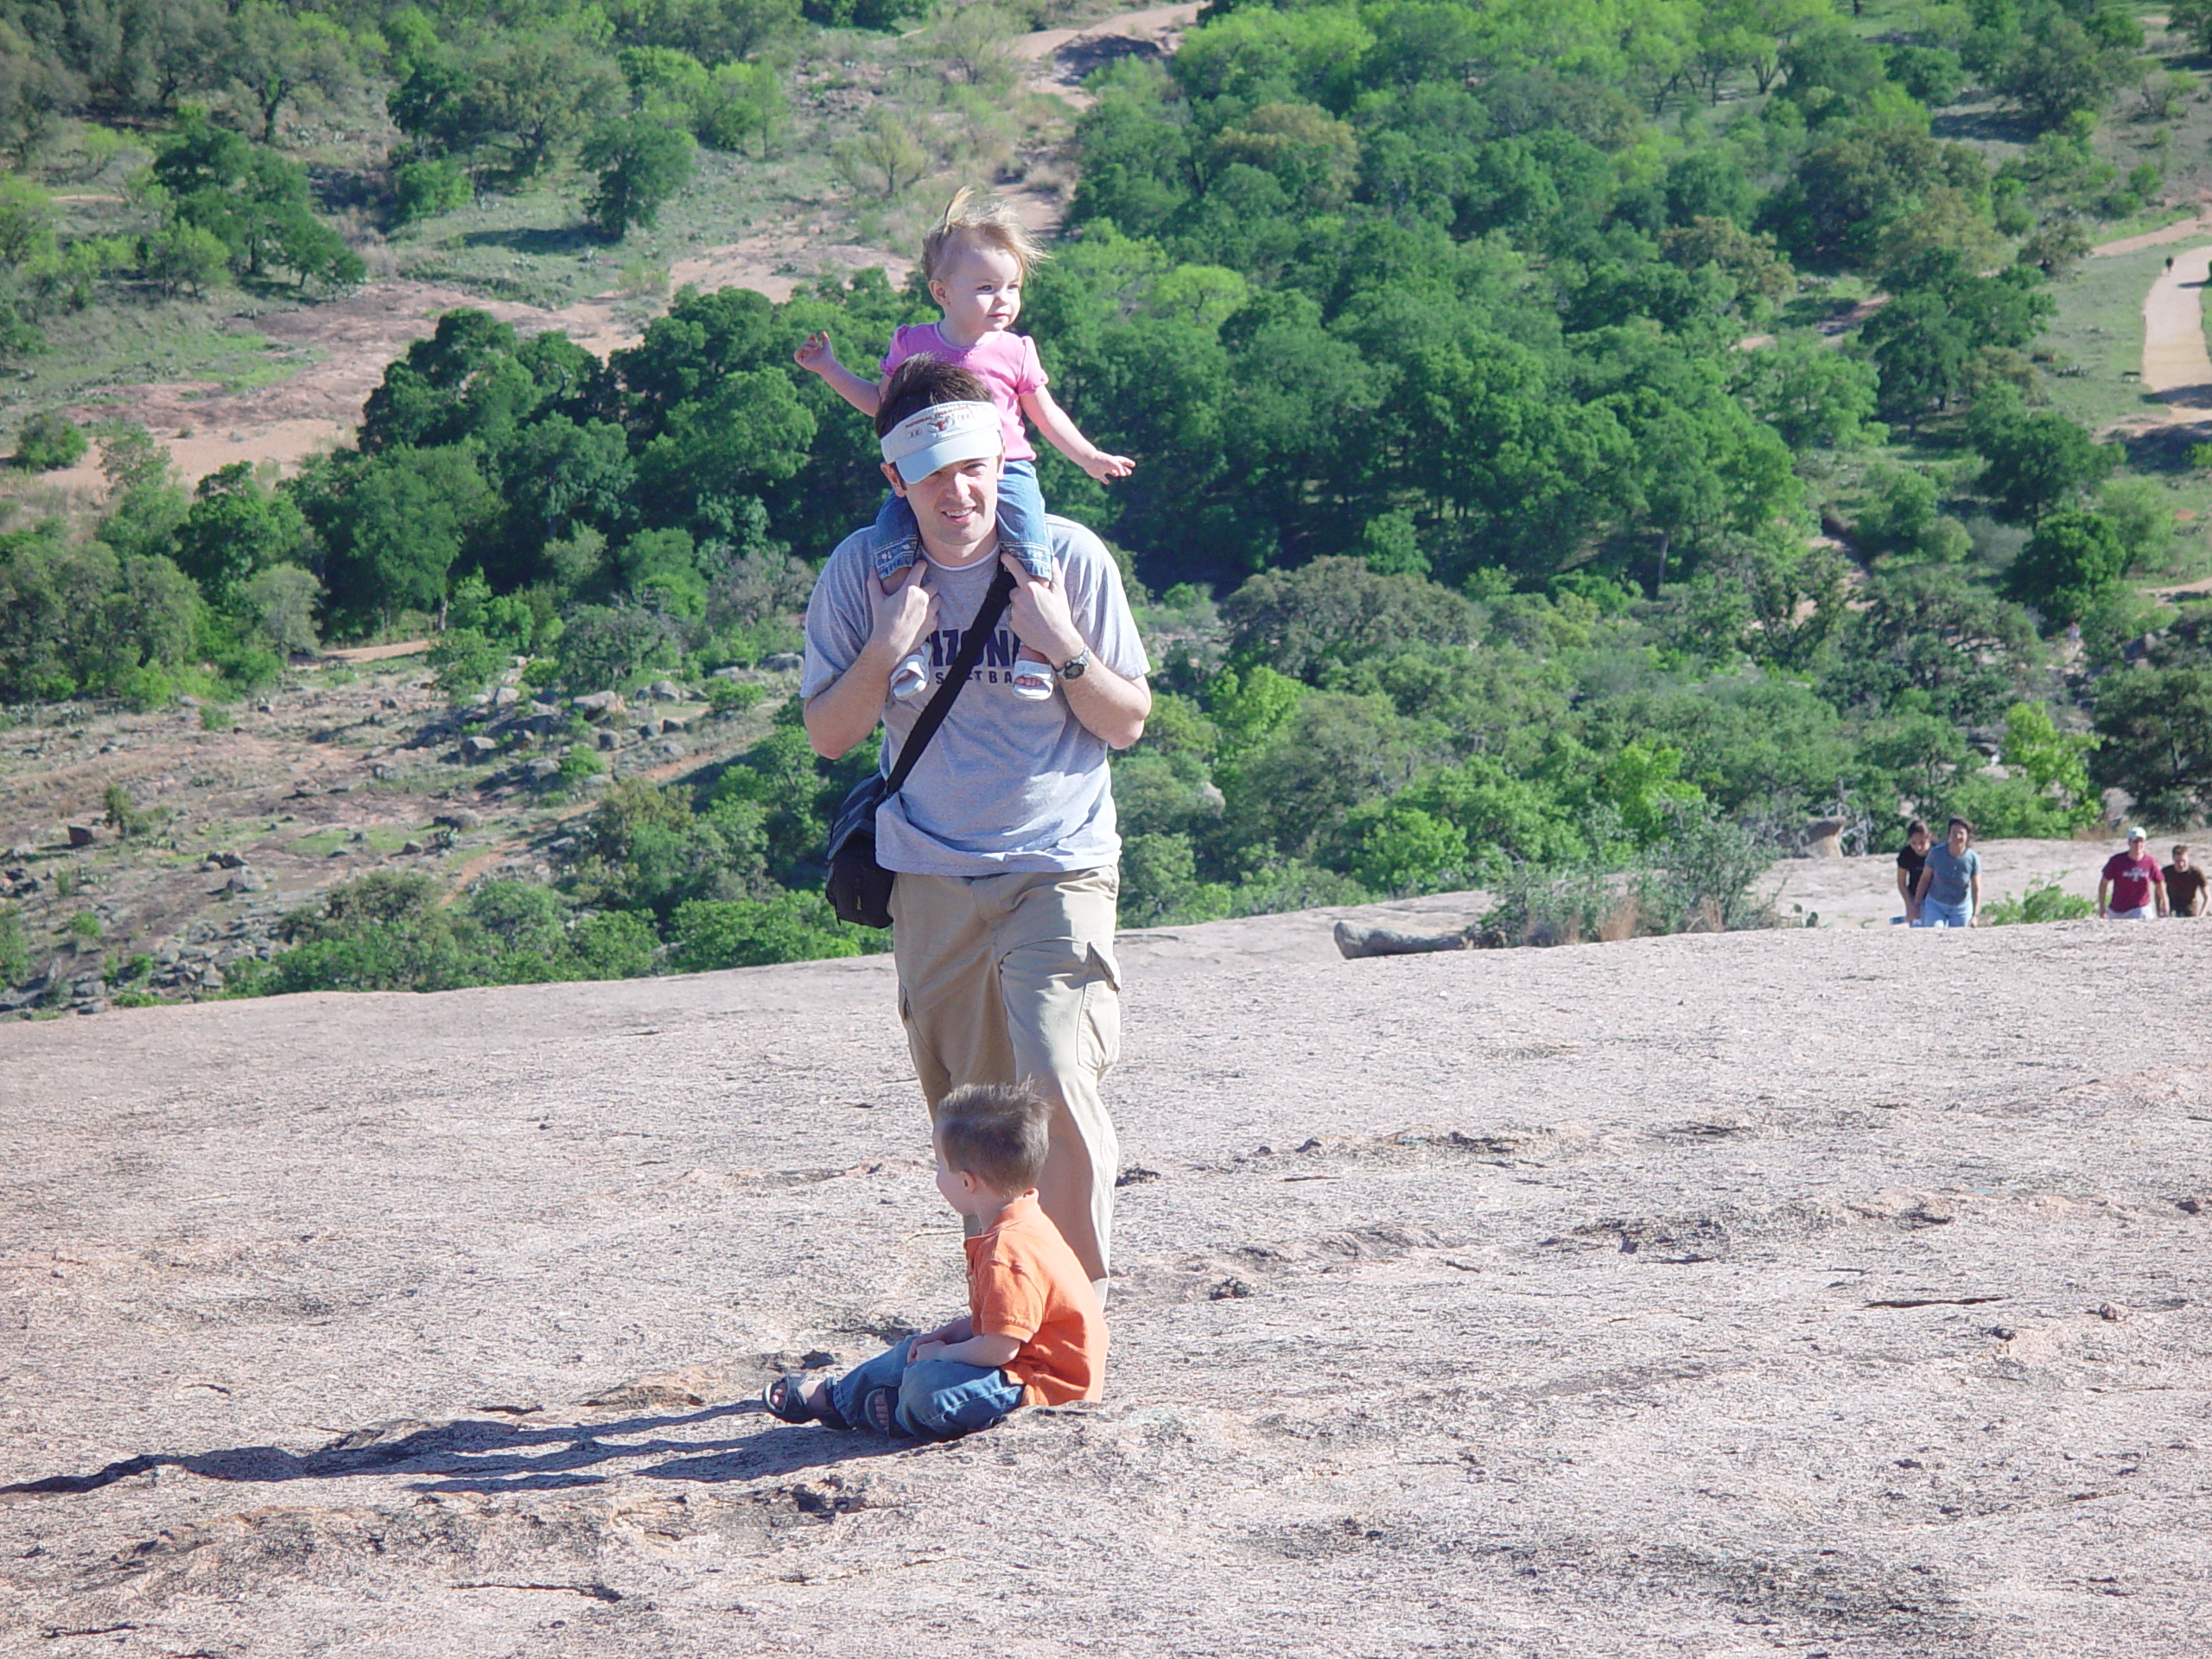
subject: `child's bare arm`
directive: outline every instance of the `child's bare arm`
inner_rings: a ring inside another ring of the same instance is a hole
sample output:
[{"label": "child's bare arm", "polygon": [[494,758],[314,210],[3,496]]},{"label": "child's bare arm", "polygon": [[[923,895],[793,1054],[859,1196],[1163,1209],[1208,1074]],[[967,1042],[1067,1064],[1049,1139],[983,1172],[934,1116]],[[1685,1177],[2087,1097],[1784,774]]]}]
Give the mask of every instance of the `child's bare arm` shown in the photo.
[{"label": "child's bare arm", "polygon": [[1133,459],[1106,453],[1088,441],[1046,389],[1041,386],[1021,396],[1021,407],[1038,429],[1058,451],[1098,481],[1128,476],[1135,468]]},{"label": "child's bare arm", "polygon": [[910,1363],[925,1360],[940,1360],[985,1369],[997,1369],[1012,1361],[1020,1351],[1021,1342],[1012,1336],[1001,1334],[973,1335],[962,1341],[948,1344],[918,1343],[910,1352]]},{"label": "child's bare arm", "polygon": [[963,1313],[934,1330],[925,1333],[917,1340],[948,1344],[966,1341],[974,1335],[971,1315]]},{"label": "child's bare arm", "polygon": [[880,406],[880,385],[863,378],[838,361],[827,332],[819,331],[810,335],[793,354],[799,365],[820,376],[842,397],[866,416],[874,416]]}]

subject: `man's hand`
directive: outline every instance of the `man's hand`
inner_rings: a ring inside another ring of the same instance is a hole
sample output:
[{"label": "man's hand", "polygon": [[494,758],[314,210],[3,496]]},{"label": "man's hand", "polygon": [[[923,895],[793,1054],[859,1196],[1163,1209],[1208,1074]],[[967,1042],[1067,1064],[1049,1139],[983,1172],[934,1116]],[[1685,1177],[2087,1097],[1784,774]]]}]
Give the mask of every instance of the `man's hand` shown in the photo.
[{"label": "man's hand", "polygon": [[869,595],[872,613],[871,646],[880,649],[894,664],[905,658],[929,632],[932,632],[938,615],[939,598],[926,582],[927,565],[918,559],[909,569],[905,579],[887,594],[881,591],[880,584],[871,581]]},{"label": "man's hand", "polygon": [[794,354],[795,361],[803,368],[824,377],[840,365],[827,331],[817,331],[809,336]]},{"label": "man's hand", "polygon": [[1001,563],[1014,575],[1014,584],[1007,614],[1009,626],[1022,643],[1037,651],[1055,668],[1084,652],[1090,646],[1074,624],[1065,595],[1056,582],[1034,577],[1010,551],[1001,553]]},{"label": "man's hand", "polygon": [[1102,482],[1130,475],[1135,470],[1135,461],[1128,457],[1095,451],[1079,462],[1084,471],[1094,480]]}]

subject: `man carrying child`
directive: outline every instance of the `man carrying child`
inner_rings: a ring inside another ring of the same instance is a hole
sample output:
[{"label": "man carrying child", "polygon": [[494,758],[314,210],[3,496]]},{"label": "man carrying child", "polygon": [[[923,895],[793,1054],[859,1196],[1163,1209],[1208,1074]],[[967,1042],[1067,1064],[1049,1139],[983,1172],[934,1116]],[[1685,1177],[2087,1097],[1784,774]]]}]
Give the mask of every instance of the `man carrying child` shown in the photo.
[{"label": "man carrying child", "polygon": [[[899,793],[876,814],[876,861],[896,876],[890,901],[901,1019],[931,1113],[958,1085],[1033,1084],[1051,1107],[1050,1148],[1036,1183],[1041,1205],[1103,1297],[1118,1149],[1099,1087],[1119,1048],[1118,972],[1113,955],[1119,851],[1107,755],[1138,740],[1150,710],[1147,658],[1115,564],[1098,538],[1075,523],[1046,518],[1051,575],[1041,578],[999,543],[996,512],[1002,445],[1001,417],[982,383],[966,371],[924,355],[904,361],[884,385],[874,421],[891,487],[912,509],[922,553],[885,592],[873,530],[849,535],[827,560],[809,602],[803,688],[805,729],[817,753],[841,757],[883,724],[887,771],[918,721],[925,698],[893,696],[893,675],[918,651],[942,677],[1001,566],[1015,583],[1003,624]],[[1018,640],[1048,666],[1052,695],[1040,701],[1020,696],[1011,679]]]}]

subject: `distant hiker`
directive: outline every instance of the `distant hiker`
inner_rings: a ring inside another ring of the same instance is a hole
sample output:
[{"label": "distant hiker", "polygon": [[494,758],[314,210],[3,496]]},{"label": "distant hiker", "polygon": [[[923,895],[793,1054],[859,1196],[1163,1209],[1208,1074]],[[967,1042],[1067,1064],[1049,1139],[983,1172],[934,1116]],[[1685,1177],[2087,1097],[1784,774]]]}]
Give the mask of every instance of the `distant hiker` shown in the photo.
[{"label": "distant hiker", "polygon": [[2185,844],[2177,844],[2172,848],[2173,862],[2163,870],[2163,883],[2166,894],[2169,915],[2177,918],[2196,918],[2203,915],[2207,885],[2205,874],[2192,866],[2190,849]]},{"label": "distant hiker", "polygon": [[1897,855],[1896,884],[1905,907],[1904,922],[1912,926],[1922,925],[1917,891],[1921,875],[1933,838],[1925,823],[1915,817],[1908,825],[1906,842]]},{"label": "distant hiker", "polygon": [[1928,850],[1916,892],[1922,926],[1960,928],[1975,925],[1980,908],[1980,863],[1978,854],[1968,849],[1973,827],[1964,817],[1954,817],[1949,820],[1945,844]]},{"label": "distant hiker", "polygon": [[1054,1404],[1101,1397],[1108,1337],[1101,1306],[1084,1268],[1039,1204],[1035,1181],[1046,1161],[1052,1107],[1027,1088],[1000,1086],[957,1089],[939,1103],[934,1139],[937,1190],[974,1230],[965,1243],[969,1311],[933,1330],[904,1340],[837,1378],[807,1385],[797,1376],[775,1378],[762,1396],[769,1410],[785,1421],[820,1421],[836,1427],[931,1439],[950,1439],[993,1426],[1023,1404]]},{"label": "distant hiker", "polygon": [[2147,853],[2145,831],[2133,827],[2127,833],[2126,851],[2113,855],[2102,868],[2096,906],[2098,915],[2117,920],[2147,920],[2165,915],[2168,899],[2163,874],[2155,858]]},{"label": "distant hiker", "polygon": [[[1033,340],[1011,330],[1020,314],[1025,282],[1038,264],[1050,257],[1006,204],[982,202],[963,188],[923,242],[922,273],[942,315],[938,323],[899,327],[881,363],[881,380],[865,380],[839,363],[827,331],[811,334],[794,356],[865,415],[877,415],[891,376],[902,362],[924,354],[971,372],[982,379],[999,415],[1005,457],[999,485],[999,543],[1040,581],[1052,578],[1053,551],[1023,415],[1074,464],[1101,482],[1130,474],[1135,463],[1091,444],[1052,397]],[[896,588],[907,569],[921,557],[914,512],[895,487],[875,521],[874,573],[887,594]],[[1025,645],[1010,679],[1014,696],[1042,702],[1053,696],[1052,666]],[[910,699],[933,685],[931,662],[919,651],[900,662],[890,682],[893,696]]]},{"label": "distant hiker", "polygon": [[[933,1110],[958,1085],[1032,1083],[1053,1108],[1050,1153],[1038,1183],[1042,1205],[1103,1295],[1118,1150],[1099,1087],[1119,1048],[1118,978],[1114,950],[1119,849],[1107,755],[1140,738],[1151,708],[1147,660],[1115,564],[1099,539],[1077,524],[1048,518],[1054,574],[1039,579],[1000,545],[996,527],[1002,425],[980,379],[925,355],[903,362],[891,377],[875,420],[888,480],[914,506],[925,556],[891,594],[879,588],[873,530],[850,534],[826,561],[808,603],[803,690],[806,733],[818,754],[839,758],[884,724],[883,770],[888,774],[925,709],[888,694],[891,668],[918,649],[949,664],[1003,569],[1013,594],[969,678],[901,788],[874,812],[875,864],[895,874],[889,898],[900,1011],[922,1090]],[[1009,683],[1017,640],[1057,664],[1055,694],[1046,702],[1023,701]]]}]

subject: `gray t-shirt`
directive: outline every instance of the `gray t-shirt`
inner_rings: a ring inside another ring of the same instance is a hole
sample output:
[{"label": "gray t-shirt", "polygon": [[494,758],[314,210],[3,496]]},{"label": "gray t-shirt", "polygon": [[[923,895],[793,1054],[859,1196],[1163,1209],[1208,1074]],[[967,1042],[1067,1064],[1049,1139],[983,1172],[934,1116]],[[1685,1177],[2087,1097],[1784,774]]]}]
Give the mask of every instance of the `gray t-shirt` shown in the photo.
[{"label": "gray t-shirt", "polygon": [[1970,848],[1963,855],[1955,857],[1945,844],[1932,846],[1926,858],[1924,868],[1929,874],[1928,899],[1949,906],[1967,903],[1971,896],[1971,879],[1980,872],[1979,853]]},{"label": "gray t-shirt", "polygon": [[[887,870],[958,877],[1090,868],[1114,864],[1120,852],[1108,765],[1109,747],[1077,721],[1061,691],[1036,702],[1014,696],[1010,678],[1020,642],[1002,620],[974,674],[898,796],[878,811],[876,856]],[[1150,667],[1114,562],[1096,537],[1077,523],[1047,516],[1058,574],[1077,627],[1098,660],[1128,678],[1147,675]],[[810,700],[836,682],[864,649],[871,627],[871,531],[849,535],[827,560],[809,601],[801,696]],[[925,639],[934,672],[931,689],[901,702],[884,695],[886,772],[957,650],[964,626],[977,613],[999,565],[995,556],[957,571],[932,566],[925,580],[939,597],[938,631]]]}]

